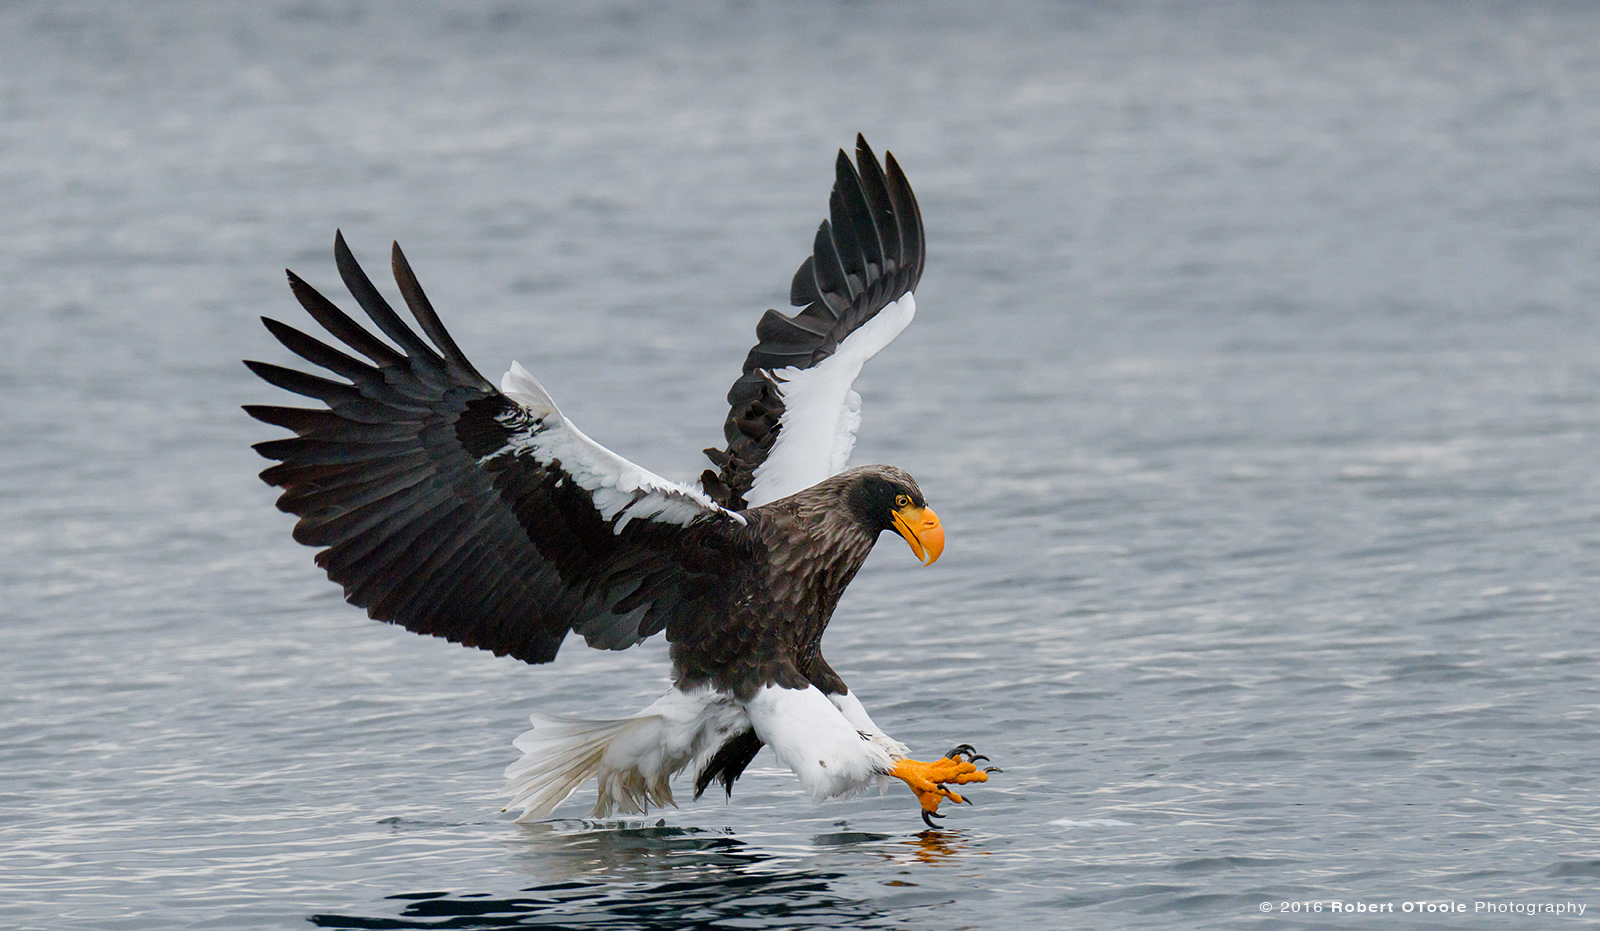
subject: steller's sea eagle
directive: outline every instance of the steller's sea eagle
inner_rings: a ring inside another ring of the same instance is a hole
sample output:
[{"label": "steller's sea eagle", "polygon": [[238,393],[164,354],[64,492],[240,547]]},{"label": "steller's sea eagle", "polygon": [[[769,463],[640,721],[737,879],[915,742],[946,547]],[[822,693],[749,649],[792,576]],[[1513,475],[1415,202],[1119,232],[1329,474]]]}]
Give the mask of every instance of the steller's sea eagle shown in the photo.
[{"label": "steller's sea eagle", "polygon": [[343,283],[388,343],[348,316],[291,271],[289,286],[311,317],[361,359],[274,319],[262,320],[290,351],[345,381],[252,360],[245,364],[269,384],[321,401],[326,407],[245,406],[249,415],[297,434],[253,447],[276,464],[260,473],[265,483],[285,489],[276,505],[298,516],[293,538],[320,549],[314,560],[370,617],[536,664],[551,661],[570,630],[598,649],[624,649],[662,631],[671,645],[673,687],[649,708],[617,721],[539,714],[514,744],[525,755],[507,768],[506,790],[526,821],[547,815],[590,777],[598,778],[597,818],[673,803],[670,778],[692,765],[697,799],[714,780],[727,790],[765,744],[818,801],[901,779],[916,793],[929,826],[942,800],[965,801],[951,786],[988,780],[967,744],[930,763],[908,759],[908,748],[882,731],[820,653],[820,638],[841,596],[882,531],[895,530],[926,565],[940,557],[945,533],[912,476],[888,465],[845,469],[860,419],[860,396],[850,388],[861,367],[909,324],[925,255],[922,220],[911,189],[891,154],[883,167],[858,135],[855,164],[840,150],[828,214],[791,285],[792,317],[768,310],[729,397],[725,450],[705,450],[718,470],[705,470],[698,489],[667,481],[597,444],[564,417],[535,378],[514,362],[497,389],[477,372],[442,325],[399,248],[392,247],[393,276],[422,335],[397,316],[336,233],[334,253]]}]

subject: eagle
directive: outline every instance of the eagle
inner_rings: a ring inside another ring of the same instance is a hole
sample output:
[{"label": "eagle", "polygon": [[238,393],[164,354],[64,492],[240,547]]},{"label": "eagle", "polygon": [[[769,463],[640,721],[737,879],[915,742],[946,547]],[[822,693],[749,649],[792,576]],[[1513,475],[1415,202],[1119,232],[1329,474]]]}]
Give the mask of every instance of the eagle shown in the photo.
[{"label": "eagle", "polygon": [[394,279],[416,328],[394,311],[336,231],[333,253],[343,284],[385,341],[289,270],[289,285],[305,312],[343,347],[263,316],[272,337],[323,373],[246,360],[255,375],[320,406],[245,405],[248,415],[295,434],[253,446],[274,464],[259,476],[283,491],[276,506],[298,517],[292,536],[318,550],[315,561],[369,617],[536,665],[553,660],[570,631],[595,648],[620,651],[662,632],[670,645],[672,688],[631,717],[603,720],[539,713],[514,744],[523,756],[507,768],[505,790],[522,821],[545,817],[591,777],[597,781],[596,818],[673,805],[672,777],[692,768],[695,799],[717,781],[731,799],[734,783],[765,745],[818,802],[904,781],[931,828],[942,801],[967,802],[954,787],[988,780],[987,758],[965,743],[932,761],[920,761],[879,727],[820,651],[820,641],[842,594],[883,532],[893,530],[925,565],[941,556],[945,532],[914,478],[892,465],[846,468],[860,421],[861,398],[851,387],[862,366],[911,323],[925,256],[923,223],[911,188],[891,153],[882,164],[858,134],[854,162],[840,149],[827,214],[789,288],[793,314],[767,310],[728,399],[724,449],[706,449],[711,464],[694,487],[662,478],[593,441],[565,417],[535,377],[514,361],[497,388],[478,372],[444,327],[396,242],[391,254]]}]

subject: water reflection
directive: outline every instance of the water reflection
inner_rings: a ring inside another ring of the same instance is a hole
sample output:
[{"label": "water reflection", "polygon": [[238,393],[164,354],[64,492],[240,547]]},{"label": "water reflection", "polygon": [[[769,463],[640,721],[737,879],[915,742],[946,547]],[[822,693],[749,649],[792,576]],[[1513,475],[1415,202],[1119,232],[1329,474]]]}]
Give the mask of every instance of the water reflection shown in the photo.
[{"label": "water reflection", "polygon": [[892,857],[899,858],[904,855],[902,851],[909,851],[913,860],[930,865],[947,865],[968,846],[962,841],[959,835],[947,831],[937,830],[928,830],[903,843]]},{"label": "water reflection", "polygon": [[727,834],[695,828],[631,825],[600,829],[583,823],[556,822],[530,825],[513,852],[513,860],[541,880],[510,899],[450,892],[416,892],[388,896],[397,913],[381,916],[318,914],[308,920],[317,927],[375,929],[506,928],[709,929],[802,923],[816,927],[873,927],[885,924],[886,913],[831,888],[845,874],[794,867]]}]

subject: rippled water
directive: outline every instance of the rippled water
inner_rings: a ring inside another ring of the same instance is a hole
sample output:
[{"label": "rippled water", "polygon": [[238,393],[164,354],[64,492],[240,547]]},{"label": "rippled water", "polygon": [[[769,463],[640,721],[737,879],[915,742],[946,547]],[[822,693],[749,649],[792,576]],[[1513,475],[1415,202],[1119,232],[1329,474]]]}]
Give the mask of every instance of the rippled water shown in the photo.
[{"label": "rippled water", "polygon": [[[0,926],[31,929],[568,927],[1373,927],[1372,916],[1280,914],[1283,901],[1395,902],[1388,925],[1592,924],[1600,910],[1600,643],[1594,616],[1600,585],[1600,8],[1587,4],[1374,3],[697,5],[63,4],[0,4]],[[675,478],[696,475],[760,309],[780,304],[825,203],[833,152],[860,131],[904,163],[924,207],[930,252],[917,323],[863,375],[867,417],[856,461],[893,461],[916,474],[950,531],[946,556],[930,570],[886,544],[850,591],[826,640],[829,657],[887,729],[925,753],[971,741],[1007,770],[929,833],[905,793],[813,807],[764,754],[727,804],[711,798],[635,822],[509,823],[494,792],[529,711],[628,713],[666,687],[663,646],[605,655],[574,646],[538,670],[365,621],[294,545],[247,445],[273,434],[237,410],[276,397],[237,363],[244,356],[281,360],[256,315],[296,317],[283,266],[333,290],[332,229],[376,264],[397,237],[465,350],[492,375],[515,358],[539,374],[575,422],[618,451]],[[1585,902],[1585,919],[1417,916],[1400,902]]]}]

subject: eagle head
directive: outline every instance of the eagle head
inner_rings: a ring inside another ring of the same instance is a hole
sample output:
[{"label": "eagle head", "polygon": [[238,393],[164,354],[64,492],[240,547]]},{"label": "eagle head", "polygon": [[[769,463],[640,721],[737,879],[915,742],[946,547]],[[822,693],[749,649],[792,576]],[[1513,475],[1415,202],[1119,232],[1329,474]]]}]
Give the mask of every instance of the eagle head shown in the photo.
[{"label": "eagle head", "polygon": [[881,465],[858,468],[846,473],[847,482],[845,498],[851,515],[874,535],[892,529],[907,541],[915,555],[927,566],[938,559],[944,547],[944,531],[937,515],[928,507],[923,494],[914,479],[904,471],[894,467]]}]

